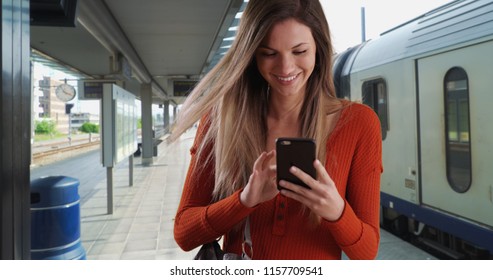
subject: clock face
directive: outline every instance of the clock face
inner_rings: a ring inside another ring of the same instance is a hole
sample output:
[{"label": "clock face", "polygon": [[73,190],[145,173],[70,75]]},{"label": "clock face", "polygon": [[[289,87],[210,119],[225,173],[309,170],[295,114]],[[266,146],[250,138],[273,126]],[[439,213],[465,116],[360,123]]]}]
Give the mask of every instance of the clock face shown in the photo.
[{"label": "clock face", "polygon": [[62,84],[58,86],[55,91],[57,98],[58,98],[62,101],[66,102],[70,101],[75,98],[76,92],[75,93],[75,89],[73,86],[66,84]]}]

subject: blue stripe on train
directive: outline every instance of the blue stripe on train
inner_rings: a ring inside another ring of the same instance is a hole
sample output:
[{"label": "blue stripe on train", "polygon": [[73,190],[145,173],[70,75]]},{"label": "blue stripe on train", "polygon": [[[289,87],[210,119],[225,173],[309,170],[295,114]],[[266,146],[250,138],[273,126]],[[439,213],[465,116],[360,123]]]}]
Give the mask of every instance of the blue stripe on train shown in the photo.
[{"label": "blue stripe on train", "polygon": [[[381,206],[394,209],[397,212],[404,215],[448,233],[490,251],[490,254],[493,254],[493,229],[478,225],[438,211],[438,210],[415,204],[390,195],[385,193],[381,192]],[[389,207],[392,202],[393,206]]]}]

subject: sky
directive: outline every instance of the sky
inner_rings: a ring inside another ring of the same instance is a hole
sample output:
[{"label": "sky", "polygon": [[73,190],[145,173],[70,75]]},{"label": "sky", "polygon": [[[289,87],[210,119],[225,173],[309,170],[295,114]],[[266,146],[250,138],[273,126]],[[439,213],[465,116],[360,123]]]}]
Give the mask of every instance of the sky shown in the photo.
[{"label": "sky", "polygon": [[453,2],[453,0],[320,0],[327,18],[332,36],[332,42],[336,52],[341,52],[348,48],[361,43],[361,7],[365,7],[366,35],[366,39],[375,39],[382,33],[388,30],[449,2]]}]

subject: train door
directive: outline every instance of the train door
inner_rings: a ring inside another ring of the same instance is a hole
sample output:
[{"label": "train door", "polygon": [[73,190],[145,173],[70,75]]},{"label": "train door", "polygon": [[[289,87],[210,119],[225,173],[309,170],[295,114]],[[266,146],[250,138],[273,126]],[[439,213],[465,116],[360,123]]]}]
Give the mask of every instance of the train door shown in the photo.
[{"label": "train door", "polygon": [[421,184],[421,200],[423,204],[482,224],[493,226],[493,176],[491,175],[493,163],[493,125],[491,121],[493,94],[493,54],[493,41],[469,46],[423,58],[417,60],[419,107],[420,156]]}]

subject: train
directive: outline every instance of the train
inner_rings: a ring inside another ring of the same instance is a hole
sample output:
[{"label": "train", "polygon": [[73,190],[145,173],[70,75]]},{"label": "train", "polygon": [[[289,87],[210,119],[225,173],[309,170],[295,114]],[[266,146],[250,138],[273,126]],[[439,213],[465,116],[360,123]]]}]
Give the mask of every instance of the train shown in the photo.
[{"label": "train", "polygon": [[338,97],[359,101],[373,108],[381,121],[383,172],[381,182],[381,226],[410,241],[428,249],[444,259],[493,259],[493,123],[491,119],[493,99],[493,0],[456,0],[443,5],[381,34],[378,38],[366,41],[335,55],[333,69],[334,81]]}]

